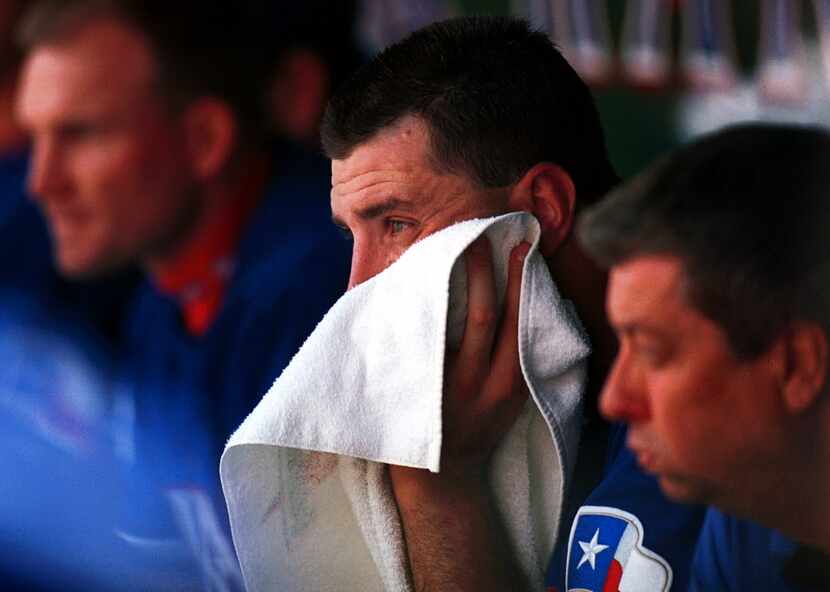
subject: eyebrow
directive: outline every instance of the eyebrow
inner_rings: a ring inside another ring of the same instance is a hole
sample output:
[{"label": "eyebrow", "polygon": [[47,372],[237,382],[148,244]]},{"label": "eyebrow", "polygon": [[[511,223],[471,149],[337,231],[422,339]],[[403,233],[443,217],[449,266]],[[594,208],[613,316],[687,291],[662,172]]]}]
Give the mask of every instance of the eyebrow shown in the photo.
[{"label": "eyebrow", "polygon": [[661,339],[665,339],[667,336],[664,330],[639,322],[635,321],[634,322],[618,325],[612,325],[613,329],[620,335],[644,335],[651,338]]},{"label": "eyebrow", "polygon": [[[395,197],[391,197],[368,205],[355,211],[355,215],[359,218],[365,221],[375,219],[392,210],[399,209],[411,211],[415,208],[412,203]],[[335,215],[332,215],[332,220],[335,225],[342,227],[347,226],[343,220]]]}]

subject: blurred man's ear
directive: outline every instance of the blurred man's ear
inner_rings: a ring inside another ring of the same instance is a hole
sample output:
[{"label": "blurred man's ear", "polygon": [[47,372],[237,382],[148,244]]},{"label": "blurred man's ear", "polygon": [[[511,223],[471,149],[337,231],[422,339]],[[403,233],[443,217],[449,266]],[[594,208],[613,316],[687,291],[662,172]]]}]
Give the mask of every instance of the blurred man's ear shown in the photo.
[{"label": "blurred man's ear", "polygon": [[809,409],[827,388],[828,360],[828,336],[825,330],[816,323],[804,322],[796,322],[781,338],[786,349],[786,369],[784,374],[782,394],[786,408],[795,414]]},{"label": "blurred man's ear", "polygon": [[278,133],[292,140],[304,143],[316,143],[318,139],[318,129],[330,90],[329,70],[321,58],[313,52],[305,49],[296,49],[288,52],[283,56],[277,66],[271,86],[268,99],[268,106],[273,124]]},{"label": "blurred man's ear", "polygon": [[520,210],[532,212],[540,222],[542,233],[539,249],[544,257],[551,257],[567,239],[570,235],[574,220],[575,200],[575,187],[569,174],[559,166],[551,163],[539,163],[531,168],[513,188],[510,193],[509,204],[511,210]]},{"label": "blurred man's ear", "polygon": [[187,141],[187,148],[193,174],[199,179],[206,180],[220,175],[228,163],[238,140],[238,126],[235,115],[229,105],[216,99],[204,98],[196,101],[189,105],[184,115],[184,125]]}]

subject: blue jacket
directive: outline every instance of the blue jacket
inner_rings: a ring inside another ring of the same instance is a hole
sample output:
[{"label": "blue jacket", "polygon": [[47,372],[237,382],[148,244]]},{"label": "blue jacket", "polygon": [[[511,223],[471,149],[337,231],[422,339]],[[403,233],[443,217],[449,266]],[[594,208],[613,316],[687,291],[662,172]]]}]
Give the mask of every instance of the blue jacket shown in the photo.
[{"label": "blue jacket", "polygon": [[[54,266],[49,232],[36,204],[24,193],[29,154],[24,150],[0,156],[0,320],[0,471],[14,477],[3,481],[0,491],[0,540],[8,542],[0,548],[0,586],[4,589],[51,590],[86,590],[113,589],[113,559],[109,545],[118,494],[108,429],[109,398],[118,318],[133,282],[110,279],[94,282],[69,282],[60,277]],[[75,558],[85,557],[82,568]]]},{"label": "blue jacket", "polygon": [[[124,456],[130,466],[129,491],[123,525],[125,539],[151,551],[147,555],[155,575],[163,572],[158,556],[170,558],[170,587],[180,575],[172,564],[188,564],[204,589],[241,586],[218,476],[218,462],[226,440],[252,410],[331,305],[346,290],[351,247],[330,220],[328,163],[316,157],[284,152],[279,158],[274,182],[245,231],[237,252],[235,270],[219,313],[205,335],[195,337],[186,331],[177,304],[147,283],[141,290],[129,318],[127,365],[118,398],[123,413],[116,418],[117,432],[123,436]],[[153,583],[164,589],[165,583],[158,577]],[[186,560],[175,561],[177,554]]]}]

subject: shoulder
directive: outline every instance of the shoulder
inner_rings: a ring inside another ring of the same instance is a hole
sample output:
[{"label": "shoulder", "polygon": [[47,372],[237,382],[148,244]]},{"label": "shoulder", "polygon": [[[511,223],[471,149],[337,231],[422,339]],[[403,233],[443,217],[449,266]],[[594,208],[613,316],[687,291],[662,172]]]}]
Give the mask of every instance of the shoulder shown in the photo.
[{"label": "shoulder", "polygon": [[782,577],[784,567],[795,551],[796,545],[778,532],[749,521],[734,517],[715,509],[709,509],[706,517],[694,558],[690,588],[696,592],[715,589],[723,591],[752,589],[761,590],[772,589],[784,592],[795,591]]},{"label": "shoulder", "polygon": [[264,305],[266,309],[271,307],[269,301],[282,300],[301,291],[306,299],[323,300],[328,306],[333,302],[331,295],[339,296],[344,292],[347,284],[351,252],[351,246],[332,222],[329,202],[330,174],[328,163],[320,157],[300,150],[283,148],[273,169],[274,174],[261,204],[245,232],[240,246],[235,290],[238,296],[248,300],[252,306]]},{"label": "shoulder", "polygon": [[237,261],[237,269],[227,294],[221,318],[223,338],[230,343],[239,343],[229,354],[234,368],[246,369],[248,380],[254,380],[258,387],[271,382],[282,370],[320,320],[347,288],[350,262],[351,246],[332,223],[328,199],[329,175],[322,179],[310,176],[316,169],[302,163],[293,169],[283,162],[284,175],[277,175],[242,239]]},{"label": "shoulder", "polygon": [[242,307],[238,313],[257,322],[288,320],[295,325],[312,315],[317,321],[346,290],[350,266],[351,246],[341,235],[331,222],[328,206],[308,205],[300,213],[276,206],[272,198],[268,198],[254,224],[243,239],[237,264],[238,268],[228,295],[228,313],[235,305]]},{"label": "shoulder", "polygon": [[640,469],[634,457],[624,445],[625,429],[614,426],[610,435],[608,455],[603,476],[578,509],[569,530],[563,530],[551,568],[549,581],[563,591],[574,588],[601,589],[613,582],[634,591],[683,590],[688,579],[691,562],[704,514],[704,508],[675,503],[663,495],[657,480]]}]

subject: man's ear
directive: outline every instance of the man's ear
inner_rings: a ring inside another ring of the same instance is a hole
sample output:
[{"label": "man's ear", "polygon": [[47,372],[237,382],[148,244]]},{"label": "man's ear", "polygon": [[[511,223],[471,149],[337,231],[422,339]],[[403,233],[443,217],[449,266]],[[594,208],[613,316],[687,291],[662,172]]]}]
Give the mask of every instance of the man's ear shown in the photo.
[{"label": "man's ear", "polygon": [[809,409],[825,389],[828,371],[828,335],[817,323],[797,322],[784,335],[787,358],[782,391],[785,406],[790,412],[799,413]]},{"label": "man's ear", "polygon": [[227,165],[237,143],[238,129],[236,118],[230,106],[222,101],[210,98],[203,98],[195,101],[187,107],[184,117],[184,126],[191,169],[198,179],[207,179],[219,175]]},{"label": "man's ear", "polygon": [[318,129],[329,92],[330,84],[328,68],[320,57],[312,51],[304,49],[295,49],[287,52],[280,60],[275,72],[268,98],[271,115],[274,125],[278,131],[292,140],[309,143],[318,140]]},{"label": "man's ear", "polygon": [[539,220],[542,232],[540,243],[540,250],[543,256],[550,257],[569,237],[574,222],[576,193],[574,184],[569,174],[560,166],[550,163],[539,163],[531,168],[513,188],[510,195],[510,208],[514,210],[530,211]]}]

